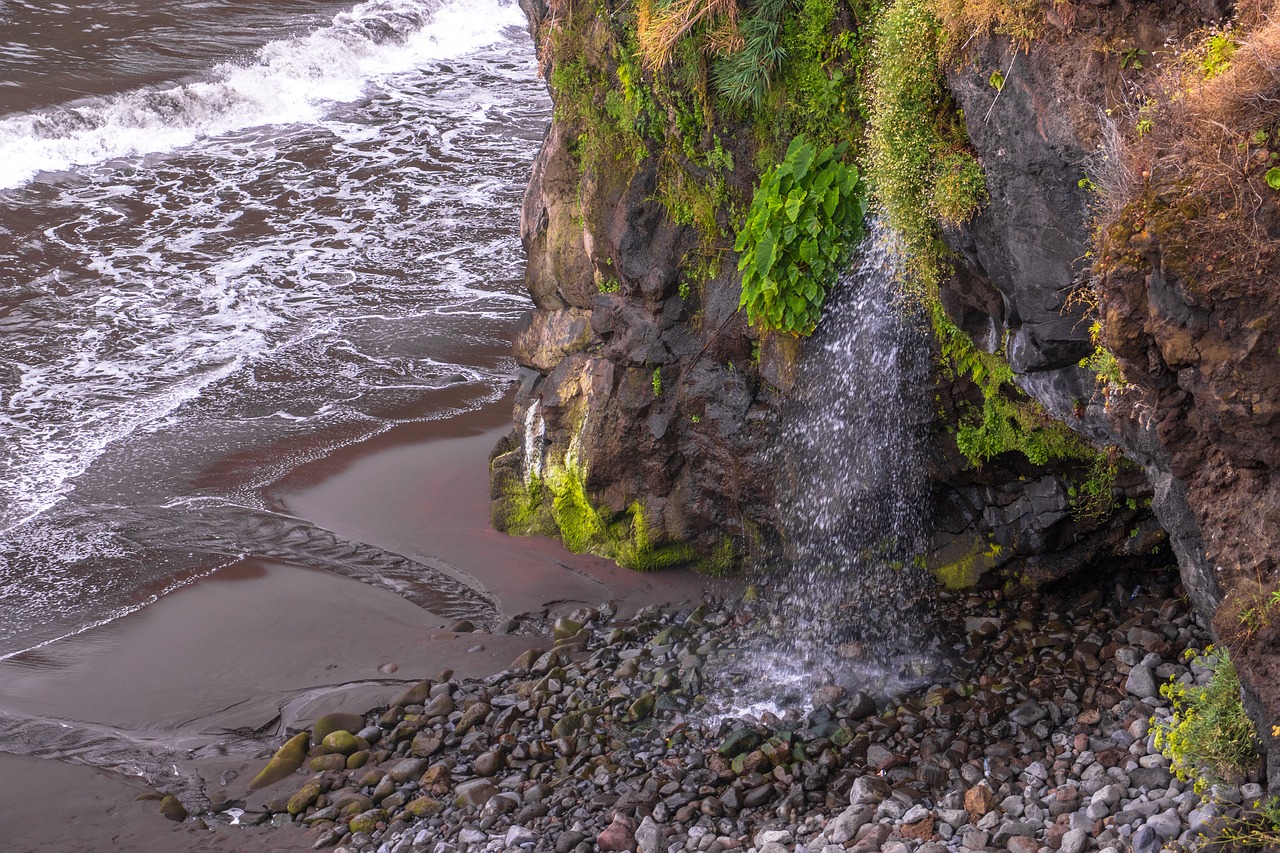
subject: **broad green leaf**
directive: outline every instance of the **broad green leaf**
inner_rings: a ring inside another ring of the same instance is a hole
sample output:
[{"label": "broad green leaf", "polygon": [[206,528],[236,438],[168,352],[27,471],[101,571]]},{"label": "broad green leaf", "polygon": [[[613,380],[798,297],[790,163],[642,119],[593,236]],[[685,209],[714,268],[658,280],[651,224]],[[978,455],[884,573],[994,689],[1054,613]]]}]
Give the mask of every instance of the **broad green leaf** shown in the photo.
[{"label": "broad green leaf", "polygon": [[840,193],[838,189],[834,187],[828,190],[823,202],[823,209],[829,218],[833,215],[840,200]]},{"label": "broad green leaf", "polygon": [[784,211],[787,218],[790,222],[795,222],[799,214],[804,196],[798,191],[792,191],[786,202]]},{"label": "broad green leaf", "polygon": [[812,239],[806,239],[800,243],[799,253],[802,260],[807,264],[811,266],[814,260],[818,255],[818,247],[816,241]]},{"label": "broad green leaf", "polygon": [[767,278],[777,258],[777,245],[776,236],[771,230],[761,235],[756,247],[754,262],[757,272],[762,278]]},{"label": "broad green leaf", "polygon": [[[810,167],[814,159],[816,152],[813,146],[805,144],[796,154],[793,161],[794,164],[791,173],[796,181],[802,180],[808,173]],[[791,159],[790,153],[787,158]]]}]

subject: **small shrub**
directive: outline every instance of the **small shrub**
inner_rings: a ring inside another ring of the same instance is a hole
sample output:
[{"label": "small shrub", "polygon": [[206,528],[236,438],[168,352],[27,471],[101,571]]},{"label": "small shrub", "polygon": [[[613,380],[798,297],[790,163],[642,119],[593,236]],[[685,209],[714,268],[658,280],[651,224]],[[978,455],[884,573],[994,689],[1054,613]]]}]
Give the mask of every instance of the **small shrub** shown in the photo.
[{"label": "small shrub", "polygon": [[800,335],[810,335],[817,324],[828,288],[835,280],[852,247],[867,206],[855,168],[841,162],[845,147],[828,146],[820,152],[801,136],[792,142],[783,161],[764,175],[755,194],[744,226],[738,235],[734,249],[740,253],[739,270],[743,272],[740,306],[746,308],[750,322],[759,326]]},{"label": "small shrub", "polygon": [[940,66],[939,23],[930,0],[898,0],[877,19],[870,117],[869,150],[871,184],[890,228],[902,238],[907,261],[905,273],[914,290],[928,295],[935,289],[946,250],[941,242],[937,223],[960,224],[970,219],[986,196],[981,166],[968,150],[966,133],[950,100]]},{"label": "small shrub", "polygon": [[1258,754],[1254,728],[1243,707],[1239,678],[1227,650],[1210,646],[1200,655],[1191,654],[1193,659],[1213,671],[1210,680],[1203,686],[1187,685],[1173,680],[1161,687],[1161,693],[1171,701],[1174,715],[1168,720],[1153,719],[1154,746],[1170,760],[1173,772],[1183,781],[1193,781],[1196,793],[1203,793],[1216,784],[1241,777],[1256,765]]},{"label": "small shrub", "polygon": [[932,191],[932,199],[934,210],[939,220],[945,225],[960,225],[969,221],[988,197],[983,169],[975,158],[966,152],[953,152],[943,157],[938,166]]}]

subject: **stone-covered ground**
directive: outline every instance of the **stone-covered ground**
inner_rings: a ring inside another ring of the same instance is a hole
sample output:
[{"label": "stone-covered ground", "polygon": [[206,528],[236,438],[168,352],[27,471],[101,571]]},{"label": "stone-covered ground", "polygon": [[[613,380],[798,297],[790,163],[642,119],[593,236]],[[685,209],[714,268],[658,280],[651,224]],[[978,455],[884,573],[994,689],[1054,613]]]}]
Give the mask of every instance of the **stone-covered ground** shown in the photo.
[{"label": "stone-covered ground", "polygon": [[[694,609],[647,609],[628,621],[615,621],[610,607],[579,611],[554,625],[554,648],[524,655],[507,670],[482,681],[458,681],[446,674],[408,689],[391,707],[364,715],[330,715],[282,748],[267,775],[282,777],[245,803],[212,797],[219,812],[248,808],[239,821],[308,826],[318,848],[387,853],[489,851],[728,851],[1013,851],[1132,850],[1149,853],[1193,838],[1216,821],[1222,806],[1207,805],[1168,770],[1168,761],[1151,747],[1150,719],[1170,713],[1157,685],[1167,678],[1208,679],[1183,665],[1182,651],[1205,644],[1205,631],[1189,613],[1180,588],[1147,576],[1105,588],[1005,597],[996,591],[943,598],[944,637],[930,653],[939,663],[931,683],[885,702],[832,684],[813,688],[814,707],[751,720],[713,717],[710,710],[725,696],[716,675],[728,659],[738,662],[764,622],[748,605],[708,601]],[[1260,785],[1218,791],[1227,802],[1261,795]]]}]

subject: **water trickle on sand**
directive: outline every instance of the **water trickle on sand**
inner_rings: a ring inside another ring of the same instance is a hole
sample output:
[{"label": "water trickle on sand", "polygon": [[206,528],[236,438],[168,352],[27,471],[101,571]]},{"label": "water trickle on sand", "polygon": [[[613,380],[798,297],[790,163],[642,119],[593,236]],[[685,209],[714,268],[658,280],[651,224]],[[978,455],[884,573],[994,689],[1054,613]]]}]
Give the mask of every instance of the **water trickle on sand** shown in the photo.
[{"label": "water trickle on sand", "polygon": [[766,573],[760,584],[771,629],[754,656],[755,680],[767,693],[758,708],[793,707],[806,701],[814,688],[833,682],[849,689],[882,692],[909,684],[929,641],[932,579],[915,563],[927,544],[929,514],[926,445],[928,435],[930,350],[924,319],[902,297],[897,281],[898,249],[886,231],[874,222],[852,265],[832,290],[820,326],[806,347],[791,405],[784,416],[774,467],[780,472],[779,509],[788,566]]}]

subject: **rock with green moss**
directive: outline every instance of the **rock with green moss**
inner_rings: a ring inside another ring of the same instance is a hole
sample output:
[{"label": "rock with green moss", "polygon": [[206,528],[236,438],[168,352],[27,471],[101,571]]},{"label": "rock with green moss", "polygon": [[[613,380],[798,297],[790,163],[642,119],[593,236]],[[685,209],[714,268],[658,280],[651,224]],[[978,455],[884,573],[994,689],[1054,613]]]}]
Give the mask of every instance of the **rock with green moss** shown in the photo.
[{"label": "rock with green moss", "polygon": [[317,801],[322,792],[322,784],[317,778],[303,785],[289,800],[286,807],[289,815],[295,816],[304,812]]},{"label": "rock with green moss", "polygon": [[424,704],[429,696],[433,681],[425,680],[413,685],[402,692],[390,703],[392,707],[401,707]]},{"label": "rock with green moss", "polygon": [[418,819],[432,817],[444,811],[444,804],[430,796],[421,796],[411,801],[405,805],[404,810],[413,817]]},{"label": "rock with green moss", "polygon": [[160,802],[160,811],[163,816],[170,820],[177,822],[182,822],[186,820],[188,816],[188,812],[176,796],[171,795],[167,795]]},{"label": "rock with green moss", "polygon": [[337,730],[329,733],[323,738],[320,747],[327,752],[339,754],[344,756],[349,755],[359,750],[361,746],[356,737],[348,730]]},{"label": "rock with green moss", "polygon": [[314,747],[320,745],[329,734],[342,730],[353,732],[360,731],[365,725],[364,717],[356,714],[346,713],[329,713],[318,718],[312,726],[311,743]]},{"label": "rock with green moss", "polygon": [[249,784],[249,790],[256,790],[273,784],[291,775],[301,767],[306,757],[310,735],[304,731],[290,739],[277,751],[264,768]]},{"label": "rock with green moss", "polygon": [[386,810],[378,808],[365,811],[350,819],[348,826],[353,834],[361,832],[371,834],[378,829],[379,824],[385,824],[389,819],[390,815]]},{"label": "rock with green moss", "polygon": [[346,769],[347,764],[347,760],[345,756],[338,753],[333,754],[319,755],[311,759],[308,765],[313,772],[335,771]]}]

